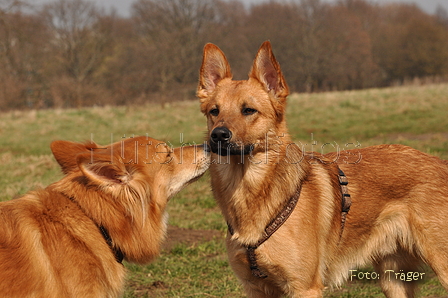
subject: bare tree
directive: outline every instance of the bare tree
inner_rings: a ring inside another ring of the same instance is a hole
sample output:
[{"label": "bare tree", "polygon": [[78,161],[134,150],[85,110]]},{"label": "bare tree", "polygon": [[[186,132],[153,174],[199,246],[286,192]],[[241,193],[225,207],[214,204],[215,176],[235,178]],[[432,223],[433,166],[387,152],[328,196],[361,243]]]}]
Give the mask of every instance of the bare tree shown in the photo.
[{"label": "bare tree", "polygon": [[436,12],[435,14],[438,21],[447,28],[448,28],[448,13],[447,9],[446,9],[439,4],[436,8]]},{"label": "bare tree", "polygon": [[203,0],[138,0],[133,6],[133,17],[137,25],[138,31],[148,50],[152,51],[153,61],[149,67],[159,73],[156,77],[158,88],[161,92],[166,92],[170,85],[177,83],[182,84],[188,83],[196,80],[197,74],[197,67],[200,63],[202,48],[206,40],[207,33],[211,28],[216,20],[216,10],[214,6],[215,1]]},{"label": "bare tree", "polygon": [[126,104],[151,100],[170,100],[193,98],[204,43],[215,42],[227,53],[236,79],[246,79],[247,67],[252,61],[254,52],[262,42],[268,39],[272,41],[275,51],[292,91],[314,91],[361,88],[380,84],[384,86],[413,77],[433,76],[438,78],[448,75],[448,12],[440,6],[433,16],[413,5],[395,4],[382,5],[373,4],[367,0],[340,0],[335,3],[321,0],[303,0],[269,1],[247,7],[239,0],[135,0],[131,18],[120,18],[112,13],[106,14],[95,6],[91,0],[52,0],[40,11],[33,9],[30,0],[0,0],[0,109],[80,106],[98,104]]},{"label": "bare tree", "polygon": [[43,55],[45,51],[46,35],[46,31],[42,19],[35,15],[27,14],[23,13],[23,9],[29,7],[25,2],[14,0],[0,0],[0,79],[1,89],[0,98],[0,105],[4,108],[36,108],[44,106],[43,99],[43,69],[44,61]]},{"label": "bare tree", "polygon": [[14,22],[13,14],[19,13],[23,2],[16,0],[1,0],[0,3],[0,59],[2,59],[3,71],[8,70],[12,72],[17,69],[16,65],[16,61],[13,48],[16,43],[16,33],[17,29]]},{"label": "bare tree", "polygon": [[406,79],[417,77],[436,76],[448,74],[448,29],[442,24],[437,22],[436,18],[426,13],[415,5],[403,4],[392,4],[377,8],[383,18],[375,30],[371,32],[374,58],[377,62],[384,74],[384,83],[388,85],[395,82],[402,82]]},{"label": "bare tree", "polygon": [[22,7],[27,5],[28,4],[24,1],[18,0],[0,0],[0,15],[3,16],[6,14],[16,12],[21,11]]},{"label": "bare tree", "polygon": [[108,27],[102,20],[106,16],[99,11],[95,5],[91,2],[83,0],[59,0],[45,6],[43,12],[45,18],[49,27],[53,33],[53,39],[52,44],[54,48],[54,52],[58,63],[55,67],[60,69],[61,75],[70,78],[75,83],[76,87],[74,97],[77,107],[87,103],[83,103],[83,89],[88,81],[99,68],[102,64],[110,52],[112,40],[110,23]]}]

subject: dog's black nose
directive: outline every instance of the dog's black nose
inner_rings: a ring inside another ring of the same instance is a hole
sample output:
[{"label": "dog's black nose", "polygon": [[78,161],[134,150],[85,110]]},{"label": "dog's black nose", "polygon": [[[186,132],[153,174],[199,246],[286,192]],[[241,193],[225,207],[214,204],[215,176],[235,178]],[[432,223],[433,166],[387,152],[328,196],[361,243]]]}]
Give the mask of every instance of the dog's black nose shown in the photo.
[{"label": "dog's black nose", "polygon": [[228,128],[224,127],[216,127],[212,132],[210,136],[211,137],[211,141],[215,143],[222,142],[229,142],[232,136],[232,134],[230,130]]}]

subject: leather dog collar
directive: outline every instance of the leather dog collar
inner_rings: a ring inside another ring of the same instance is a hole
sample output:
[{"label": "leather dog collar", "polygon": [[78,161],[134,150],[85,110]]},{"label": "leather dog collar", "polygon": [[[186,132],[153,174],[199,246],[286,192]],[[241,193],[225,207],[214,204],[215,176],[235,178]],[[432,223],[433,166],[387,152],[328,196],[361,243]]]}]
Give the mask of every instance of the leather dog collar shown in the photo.
[{"label": "leather dog collar", "polygon": [[[105,227],[101,225],[97,225],[93,219],[91,219],[95,224],[98,228],[101,234],[113,253],[117,262],[121,264],[124,258],[124,254],[120,249],[113,246],[113,242],[106,228]],[[67,196],[67,197],[79,207],[79,205],[73,197]]]},{"label": "leather dog collar", "polygon": [[116,261],[121,264],[124,258],[124,254],[123,253],[120,249],[113,246],[112,240],[107,230],[102,226],[98,226],[99,229],[103,237],[104,238],[111,249],[115,256]]}]

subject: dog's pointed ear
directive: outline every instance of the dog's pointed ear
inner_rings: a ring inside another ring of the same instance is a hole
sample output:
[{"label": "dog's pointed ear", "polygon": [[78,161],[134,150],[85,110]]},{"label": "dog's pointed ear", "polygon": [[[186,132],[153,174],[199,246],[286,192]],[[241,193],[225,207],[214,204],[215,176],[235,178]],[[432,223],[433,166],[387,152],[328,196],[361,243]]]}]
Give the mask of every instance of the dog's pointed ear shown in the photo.
[{"label": "dog's pointed ear", "polygon": [[92,182],[97,185],[104,186],[110,186],[127,184],[132,178],[130,173],[127,170],[123,162],[117,158],[113,158],[109,155],[103,154],[95,154],[86,153],[82,154],[79,154],[76,159],[78,165],[85,177],[86,177]]},{"label": "dog's pointed ear", "polygon": [[61,167],[63,173],[67,174],[76,170],[78,170],[78,166],[76,156],[81,153],[85,153],[89,152],[94,148],[98,147],[96,143],[85,144],[66,141],[58,140],[51,143],[50,147],[55,158]]},{"label": "dog's pointed ear", "polygon": [[222,80],[226,78],[232,78],[230,66],[223,52],[214,44],[209,43],[204,46],[202,65],[200,69],[199,83],[197,90],[197,95],[200,99],[207,98],[213,91],[218,83]]},{"label": "dog's pointed ear", "polygon": [[249,77],[257,79],[265,88],[267,92],[273,91],[277,99],[284,98],[289,94],[289,89],[283,76],[280,66],[275,57],[272,51],[271,45],[269,41],[265,41],[261,46],[257,54],[250,72]]}]

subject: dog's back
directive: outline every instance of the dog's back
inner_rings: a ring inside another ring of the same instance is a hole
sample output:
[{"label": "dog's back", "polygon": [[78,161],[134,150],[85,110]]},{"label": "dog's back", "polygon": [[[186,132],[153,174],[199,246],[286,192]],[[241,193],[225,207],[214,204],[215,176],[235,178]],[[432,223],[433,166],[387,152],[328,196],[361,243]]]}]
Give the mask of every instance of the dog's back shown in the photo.
[{"label": "dog's back", "polygon": [[[353,202],[339,247],[338,260],[329,267],[329,272],[341,272],[348,275],[350,267],[343,267],[352,264],[366,264],[374,257],[376,271],[384,274],[388,270],[399,272],[419,272],[419,267],[422,263],[421,259],[431,265],[444,285],[448,287],[447,263],[440,257],[448,255],[447,246],[444,239],[448,236],[446,229],[442,228],[448,221],[448,165],[446,161],[403,145],[380,145],[352,151],[352,153],[358,152],[362,158],[358,163],[346,163],[341,158],[339,166],[348,177],[350,194]],[[408,286],[410,292],[415,284],[409,282],[395,286]],[[382,282],[385,292],[391,291],[389,284]],[[331,160],[335,158],[336,154],[328,154]],[[329,279],[335,278],[330,274]]]},{"label": "dog's back", "polygon": [[95,224],[84,215],[71,200],[58,193],[48,189],[44,189],[27,194],[23,197],[6,202],[0,203],[0,277],[0,292],[2,297],[29,297],[31,292],[38,297],[115,297],[120,295],[123,285],[125,271],[123,266],[114,259],[109,248]]}]

